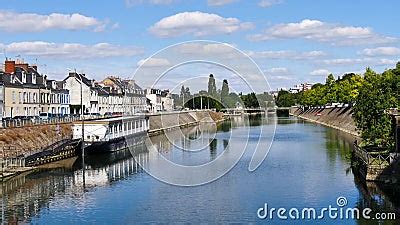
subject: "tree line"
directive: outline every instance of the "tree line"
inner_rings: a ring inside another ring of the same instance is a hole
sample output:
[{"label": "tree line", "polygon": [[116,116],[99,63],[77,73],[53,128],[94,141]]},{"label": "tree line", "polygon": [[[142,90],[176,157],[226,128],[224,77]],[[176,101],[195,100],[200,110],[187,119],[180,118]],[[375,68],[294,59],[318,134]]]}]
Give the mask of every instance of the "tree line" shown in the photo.
[{"label": "tree line", "polygon": [[388,69],[381,73],[377,73],[368,67],[362,77],[362,75],[352,73],[343,75],[341,78],[335,79],[333,75],[329,74],[326,80],[325,84],[316,84],[309,90],[293,94],[283,90],[279,91],[276,101],[277,106],[288,107],[298,105],[306,107],[315,106],[323,106],[334,103],[343,103],[351,105],[353,112],[352,114],[357,127],[361,133],[364,145],[375,145],[393,149],[395,144],[394,135],[394,128],[392,125],[392,119],[387,110],[393,108],[398,108],[400,104],[400,61],[394,69]]},{"label": "tree line", "polygon": [[271,107],[275,106],[273,96],[266,92],[258,94],[254,93],[249,93],[247,94],[230,92],[228,80],[223,80],[221,89],[217,89],[215,79],[213,74],[210,74],[209,77],[207,90],[202,90],[195,94],[191,94],[189,87],[181,86],[180,96],[174,96],[176,104],[184,108],[195,109],[216,109],[218,112],[227,108],[235,108],[239,107],[248,108]]}]

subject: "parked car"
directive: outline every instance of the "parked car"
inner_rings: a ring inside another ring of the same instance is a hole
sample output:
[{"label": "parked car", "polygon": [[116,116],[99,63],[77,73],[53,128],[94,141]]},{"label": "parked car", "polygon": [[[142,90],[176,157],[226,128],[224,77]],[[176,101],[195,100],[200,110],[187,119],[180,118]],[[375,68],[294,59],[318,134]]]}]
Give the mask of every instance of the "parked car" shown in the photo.
[{"label": "parked car", "polygon": [[17,116],[13,117],[13,120],[15,121],[19,121],[28,120],[28,117],[26,116]]},{"label": "parked car", "polygon": [[106,112],[104,115],[104,116],[109,117],[111,117],[113,114],[110,112]]},{"label": "parked car", "polygon": [[52,113],[48,113],[44,112],[45,113],[40,113],[40,115],[39,115],[41,120],[44,121],[48,121],[53,118],[53,114]]}]

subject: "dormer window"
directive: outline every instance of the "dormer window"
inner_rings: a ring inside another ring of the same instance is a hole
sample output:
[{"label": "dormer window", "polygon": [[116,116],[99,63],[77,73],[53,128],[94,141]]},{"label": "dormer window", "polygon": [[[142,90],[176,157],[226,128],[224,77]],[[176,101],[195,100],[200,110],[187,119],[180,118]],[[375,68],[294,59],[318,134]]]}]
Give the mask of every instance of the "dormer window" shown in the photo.
[{"label": "dormer window", "polygon": [[34,73],[32,73],[32,84],[36,84],[36,74]]},{"label": "dormer window", "polygon": [[26,83],[26,74],[23,70],[22,75],[22,83]]}]

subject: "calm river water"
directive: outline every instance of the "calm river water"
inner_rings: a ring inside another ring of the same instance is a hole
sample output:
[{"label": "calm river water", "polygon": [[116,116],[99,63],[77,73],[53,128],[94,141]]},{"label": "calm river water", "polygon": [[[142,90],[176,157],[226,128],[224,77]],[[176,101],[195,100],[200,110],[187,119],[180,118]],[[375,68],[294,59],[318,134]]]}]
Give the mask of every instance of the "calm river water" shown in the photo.
[{"label": "calm river water", "polygon": [[[362,183],[350,170],[350,151],[354,138],[332,129],[290,117],[278,118],[274,142],[267,158],[255,172],[248,172],[248,166],[253,152],[246,152],[236,166],[223,177],[211,183],[195,187],[178,187],[158,181],[141,169],[137,162],[147,165],[151,165],[157,162],[144,149],[138,148],[134,150],[135,160],[129,150],[107,155],[91,156],[86,157],[85,186],[82,180],[81,159],[71,159],[53,167],[59,167],[16,177],[2,186],[2,223],[62,224],[91,224],[96,223],[109,224],[152,223],[287,223],[369,224],[374,224],[378,222],[352,219],[334,220],[328,218],[312,221],[301,221],[270,219],[262,220],[257,217],[257,210],[266,203],[271,207],[299,208],[312,207],[319,209],[330,205],[337,206],[336,201],[341,195],[347,199],[347,207],[372,208],[374,212],[391,212],[398,211],[400,198],[394,191],[369,183]],[[224,151],[236,151],[234,141],[241,141],[240,137],[236,137],[244,126],[250,128],[249,135],[256,136],[263,126],[272,126],[268,120],[261,121],[261,117],[252,117],[247,125],[237,117],[234,126],[227,122],[219,126],[214,139],[200,132],[208,133],[195,127],[184,130],[188,137],[185,141],[178,135],[174,143],[182,143],[187,148],[196,148],[198,142],[211,141],[207,148],[194,153],[182,151],[170,143],[165,136],[151,137],[158,149],[164,156],[178,163],[192,165],[212,161]],[[255,144],[257,138],[249,138],[249,145]],[[396,224],[400,221],[385,221],[384,224]]]}]

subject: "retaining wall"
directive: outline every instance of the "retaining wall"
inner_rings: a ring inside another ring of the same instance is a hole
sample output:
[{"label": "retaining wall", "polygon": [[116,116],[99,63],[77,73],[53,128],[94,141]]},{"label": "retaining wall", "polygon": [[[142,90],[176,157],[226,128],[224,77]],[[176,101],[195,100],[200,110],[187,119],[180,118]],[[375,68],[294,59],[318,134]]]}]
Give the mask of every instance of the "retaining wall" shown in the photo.
[{"label": "retaining wall", "polygon": [[355,123],[352,117],[352,107],[343,107],[321,108],[312,108],[304,110],[302,108],[294,107],[290,108],[290,114],[306,120],[320,124],[337,129],[355,136],[359,136],[359,132],[358,134]]},{"label": "retaining wall", "polygon": [[209,122],[218,122],[224,118],[218,113],[211,111],[191,111],[185,112],[179,111],[181,112],[173,112],[169,113],[159,114],[150,115],[149,119],[150,121],[150,126],[149,133],[154,135],[160,133],[164,131],[182,127],[190,126],[198,124],[200,121]]}]

